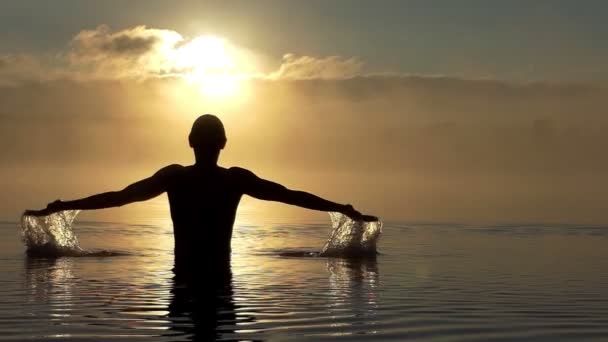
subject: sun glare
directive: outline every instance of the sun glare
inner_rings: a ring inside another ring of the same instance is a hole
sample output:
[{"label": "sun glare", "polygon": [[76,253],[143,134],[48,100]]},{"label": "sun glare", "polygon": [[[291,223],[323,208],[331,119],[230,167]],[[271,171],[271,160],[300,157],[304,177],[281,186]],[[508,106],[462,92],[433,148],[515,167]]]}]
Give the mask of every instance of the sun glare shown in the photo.
[{"label": "sun glare", "polygon": [[178,70],[184,70],[183,77],[190,83],[198,86],[203,95],[214,98],[222,98],[237,95],[239,89],[240,77],[237,73],[237,66],[234,59],[235,52],[223,39],[212,36],[202,36],[196,38],[185,44],[177,48],[173,51],[172,58]]}]

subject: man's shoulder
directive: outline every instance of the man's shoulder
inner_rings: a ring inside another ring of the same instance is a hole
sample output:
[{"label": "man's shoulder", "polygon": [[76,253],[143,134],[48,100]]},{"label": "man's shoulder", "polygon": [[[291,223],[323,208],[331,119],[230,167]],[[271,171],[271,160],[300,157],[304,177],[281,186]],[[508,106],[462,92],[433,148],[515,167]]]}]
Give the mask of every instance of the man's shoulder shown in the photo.
[{"label": "man's shoulder", "polygon": [[184,166],[179,164],[171,164],[164,167],[157,171],[156,175],[158,175],[164,177],[175,175],[175,174],[183,172],[187,167]]},{"label": "man's shoulder", "polygon": [[232,175],[236,177],[253,177],[255,176],[254,173],[247,169],[240,167],[234,166],[227,169],[227,171]]},{"label": "man's shoulder", "polygon": [[248,188],[255,184],[258,178],[253,172],[247,169],[240,167],[234,166],[227,169],[231,183],[238,187],[246,194]]},{"label": "man's shoulder", "polygon": [[171,164],[164,167],[163,170],[169,171],[169,172],[173,171],[177,171],[186,169],[187,167],[180,164],[174,163],[176,164]]}]

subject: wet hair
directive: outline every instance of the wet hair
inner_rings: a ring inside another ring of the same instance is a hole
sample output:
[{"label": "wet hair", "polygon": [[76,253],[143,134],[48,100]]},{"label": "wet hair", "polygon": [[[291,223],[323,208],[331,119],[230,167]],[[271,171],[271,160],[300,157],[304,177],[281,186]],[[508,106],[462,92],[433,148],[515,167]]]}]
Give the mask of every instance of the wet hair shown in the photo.
[{"label": "wet hair", "polygon": [[217,116],[210,114],[206,114],[199,116],[194,122],[189,137],[189,143],[191,148],[198,149],[220,150],[224,148],[227,140],[223,124]]}]

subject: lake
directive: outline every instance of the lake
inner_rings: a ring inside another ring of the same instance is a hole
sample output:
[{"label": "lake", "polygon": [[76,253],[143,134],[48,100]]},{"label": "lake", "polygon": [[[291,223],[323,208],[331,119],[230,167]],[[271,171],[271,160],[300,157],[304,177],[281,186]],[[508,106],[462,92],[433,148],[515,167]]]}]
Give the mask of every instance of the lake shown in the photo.
[{"label": "lake", "polygon": [[[254,223],[238,220],[233,235],[232,284],[217,301],[192,303],[188,294],[172,281],[173,241],[170,222],[160,220],[145,222],[100,222],[77,218],[74,229],[83,247],[122,251],[129,255],[109,257],[69,257],[50,259],[25,257],[18,222],[7,221],[0,224],[0,341],[171,341],[216,339],[226,341],[366,341],[408,340],[417,341],[604,341],[608,340],[608,227],[558,224],[511,224],[473,225],[450,223],[385,222],[377,259],[350,260],[335,258],[284,256],[286,252],[319,251],[330,234],[330,222],[328,218],[315,220],[258,220]],[[201,259],[200,272],[205,273],[205,262]],[[201,249],[212,241],[201,241]]]}]

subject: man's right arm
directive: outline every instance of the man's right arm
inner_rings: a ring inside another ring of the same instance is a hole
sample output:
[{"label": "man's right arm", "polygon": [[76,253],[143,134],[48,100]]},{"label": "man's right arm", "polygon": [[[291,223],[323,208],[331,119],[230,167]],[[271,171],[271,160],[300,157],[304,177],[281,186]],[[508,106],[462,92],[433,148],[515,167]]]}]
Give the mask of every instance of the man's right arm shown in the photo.
[{"label": "man's right arm", "polygon": [[249,170],[238,168],[231,169],[238,173],[244,189],[244,193],[258,199],[270,201],[275,201],[313,210],[342,213],[353,219],[371,221],[377,220],[377,218],[369,215],[363,215],[348,204],[339,204],[322,198],[313,194],[307,192],[289,189],[282,185],[274,182],[257,177],[257,176]]},{"label": "man's right arm", "polygon": [[110,191],[75,200],[67,201],[58,200],[48,204],[46,208],[41,210],[27,210],[24,214],[40,216],[45,216],[63,210],[86,210],[116,207],[135,202],[148,200],[165,192],[170,178],[182,166],[175,164],[163,168],[150,177],[139,181],[132,184],[119,191]]}]

